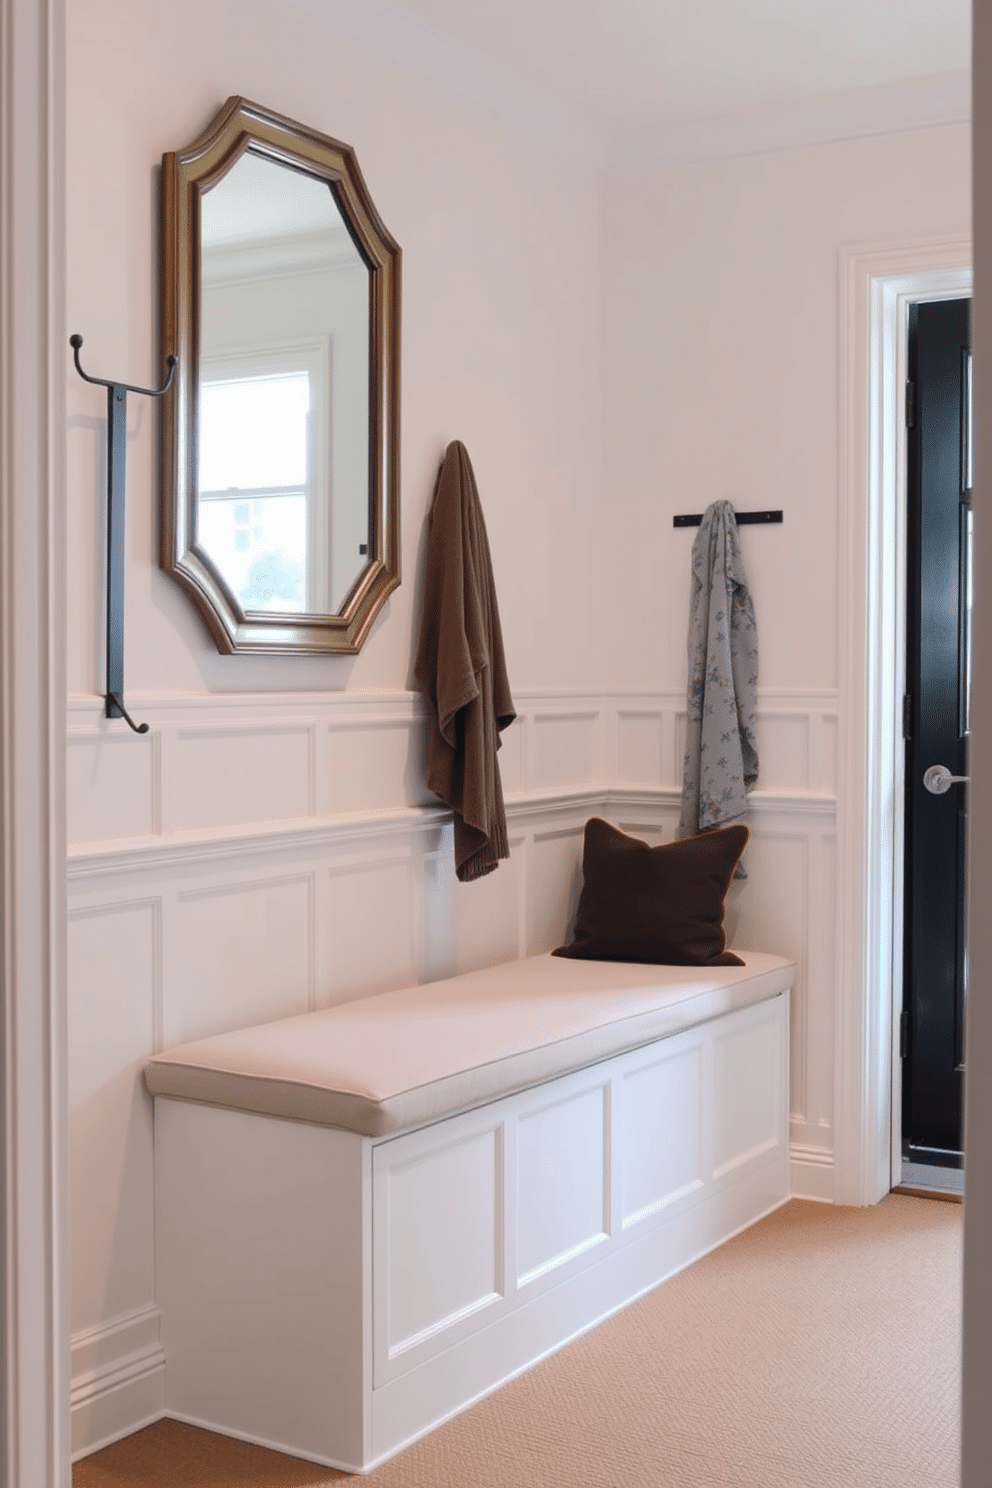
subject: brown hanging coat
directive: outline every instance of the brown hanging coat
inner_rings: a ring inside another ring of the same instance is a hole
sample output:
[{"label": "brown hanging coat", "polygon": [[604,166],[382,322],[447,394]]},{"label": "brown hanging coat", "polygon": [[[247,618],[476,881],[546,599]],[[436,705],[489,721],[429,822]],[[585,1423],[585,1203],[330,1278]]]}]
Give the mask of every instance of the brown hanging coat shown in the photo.
[{"label": "brown hanging coat", "polygon": [[423,615],[415,671],[415,680],[431,706],[433,716],[428,749],[427,785],[454,813],[455,862],[458,880],[468,881],[490,873],[509,852],[504,802],[496,753],[500,746],[499,733],[516,717],[509,686],[489,548],[479,496],[467,450],[459,440],[447,447],[437,481],[426,554]]}]

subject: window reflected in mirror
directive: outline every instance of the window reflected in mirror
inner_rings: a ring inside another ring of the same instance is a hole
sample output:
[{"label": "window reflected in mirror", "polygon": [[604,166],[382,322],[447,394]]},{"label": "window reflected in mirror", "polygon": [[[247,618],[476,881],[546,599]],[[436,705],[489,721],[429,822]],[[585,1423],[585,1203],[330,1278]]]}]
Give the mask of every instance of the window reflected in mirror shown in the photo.
[{"label": "window reflected in mirror", "polygon": [[217,377],[215,367],[205,361],[201,366],[199,497],[199,543],[224,577],[242,609],[303,612],[315,584],[314,565],[319,556],[308,532],[308,518],[313,511],[310,428],[311,384],[307,370],[278,374]]},{"label": "window reflected in mirror", "polygon": [[367,560],[369,504],[368,421],[369,271],[355,246],[327,183],[279,166],[248,151],[203,199],[201,209],[201,283],[199,539],[243,611],[337,613]]}]

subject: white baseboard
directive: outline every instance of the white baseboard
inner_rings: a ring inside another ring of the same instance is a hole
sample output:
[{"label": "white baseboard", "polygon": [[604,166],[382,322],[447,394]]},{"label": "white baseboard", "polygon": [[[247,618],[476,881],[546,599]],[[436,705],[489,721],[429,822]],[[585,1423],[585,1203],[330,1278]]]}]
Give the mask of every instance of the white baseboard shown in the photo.
[{"label": "white baseboard", "polygon": [[833,1153],[826,1149],[806,1147],[793,1143],[790,1148],[791,1185],[792,1197],[828,1203],[835,1203],[835,1170]]},{"label": "white baseboard", "polygon": [[109,1324],[75,1334],[72,1340],[71,1427],[72,1461],[83,1457],[161,1418],[165,1413],[165,1358],[159,1337],[160,1317],[158,1307],[150,1306],[116,1319]]}]

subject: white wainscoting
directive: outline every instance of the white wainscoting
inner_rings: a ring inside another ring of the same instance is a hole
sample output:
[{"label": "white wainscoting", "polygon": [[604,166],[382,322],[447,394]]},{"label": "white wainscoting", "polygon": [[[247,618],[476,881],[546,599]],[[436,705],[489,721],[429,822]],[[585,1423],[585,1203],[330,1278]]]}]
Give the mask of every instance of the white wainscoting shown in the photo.
[{"label": "white wainscoting", "polygon": [[[767,791],[836,796],[837,759],[837,694],[832,691],[759,691],[757,727],[760,768],[759,786]],[[684,693],[620,694],[609,699],[608,716],[611,727],[606,748],[606,776],[622,786],[663,785],[681,789],[685,743],[686,705]]]},{"label": "white wainscoting", "polygon": [[[426,723],[419,697],[395,694],[131,697],[128,706],[152,728],[140,737],[103,718],[102,698],[76,698],[69,704],[70,1093],[74,1455],[82,1455],[161,1413],[163,1382],[154,1287],[152,1108],[140,1075],[147,1054],[173,1043],[543,951],[566,940],[579,898],[583,823],[596,813],[653,842],[673,839],[678,818],[686,705],[676,694],[518,694],[519,720],[504,734],[501,759],[512,855],[496,872],[469,886],[454,880],[450,816],[423,787]],[[733,941],[790,955],[799,966],[791,1013],[791,1143],[793,1191],[800,1196],[833,1199],[836,808],[836,702],[833,693],[759,694],[760,780],[751,800],[747,882],[731,887],[727,925]]]}]

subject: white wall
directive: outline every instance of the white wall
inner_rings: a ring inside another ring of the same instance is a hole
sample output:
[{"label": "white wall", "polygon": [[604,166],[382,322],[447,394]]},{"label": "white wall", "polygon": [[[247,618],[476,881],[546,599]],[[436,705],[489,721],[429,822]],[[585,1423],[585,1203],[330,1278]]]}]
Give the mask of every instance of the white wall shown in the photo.
[{"label": "white wall", "polygon": [[70,1093],[74,1448],[86,1448],[160,1409],[162,1375],[152,1249],[151,1104],[139,1077],[144,1056],[156,1046],[554,944],[567,921],[583,808],[551,802],[513,831],[514,859],[468,894],[454,895],[449,826],[425,805],[422,710],[410,690],[424,525],[439,460],[448,439],[461,438],[471,452],[487,517],[512,686],[524,713],[536,687],[544,715],[516,725],[504,751],[507,790],[599,782],[598,705],[570,695],[599,682],[597,510],[601,388],[598,189],[576,147],[535,146],[524,121],[514,135],[492,114],[454,101],[429,82],[404,75],[280,5],[190,0],[165,8],[70,0],[68,11],[68,327],[84,335],[83,364],[92,374],[147,384],[157,379],[158,166],[162,153],[191,141],[233,92],[353,144],[377,209],[402,248],[402,559],[404,576],[357,658],[265,660],[219,656],[186,596],[157,569],[157,414],[148,402],[129,400],[125,695],[133,713],[153,726],[144,739],[101,717],[106,395],[76,378],[67,352],[69,552]]},{"label": "white wall", "polygon": [[613,181],[607,191],[607,221],[618,226],[604,237],[605,280],[609,292],[604,514],[617,592],[627,598],[616,614],[609,682],[629,688],[682,687],[685,674],[684,644],[692,532],[672,529],[673,513],[702,511],[714,499],[731,499],[740,509],[783,509],[783,526],[742,530],[742,544],[756,606],[762,685],[776,689],[837,687],[838,575],[840,248],[964,235],[970,228],[969,127],[962,125],[683,166]]},{"label": "white wall", "polygon": [[[185,595],[157,569],[157,424],[150,406],[130,401],[125,698],[152,731],[142,739],[101,718],[105,398],[67,369],[69,536],[70,1093],[74,1444],[81,1451],[159,1411],[162,1379],[151,1236],[151,1106],[139,1077],[144,1056],[167,1043],[550,947],[564,936],[577,895],[582,822],[596,811],[655,841],[672,836],[679,809],[689,533],[672,531],[671,515],[728,494],[741,506],[783,506],[784,527],[744,532],[762,646],[761,790],[752,803],[751,877],[728,911],[736,940],[792,953],[800,965],[792,1027],[792,1164],[797,1191],[832,1198],[837,759],[838,249],[843,244],[967,229],[967,132],[953,129],[604,180],[586,140],[507,122],[263,0],[179,0],[168,9],[68,0],[68,329],[84,334],[83,365],[96,374],[149,383],[157,374],[157,165],[163,151],[183,146],[235,92],[352,143],[383,221],[403,248],[402,512],[404,577],[356,659],[219,657]],[[456,436],[471,450],[487,519],[518,721],[506,734],[502,760],[513,856],[479,885],[454,885],[449,826],[423,789],[423,712],[411,687],[424,523],[440,452]]]},{"label": "white wall", "polygon": [[[514,686],[585,683],[596,658],[598,629],[589,599],[596,555],[592,522],[599,472],[599,204],[580,159],[510,141],[492,117],[449,102],[427,83],[404,75],[285,8],[238,0],[183,1],[167,8],[70,0],[68,43],[69,321],[85,338],[82,363],[95,374],[146,383],[157,372],[158,165],[163,151],[181,147],[199,132],[231,93],[241,94],[353,145],[376,207],[403,250],[402,397],[403,582],[356,660],[279,662],[220,657],[181,591],[156,569],[156,419],[134,399],[129,446],[129,570],[126,669],[128,692],[406,687],[410,671],[418,553],[438,460],[448,439],[462,438],[473,459],[487,518]],[[103,395],[75,380],[70,382],[70,545],[90,558],[71,575],[69,692],[100,690],[98,505],[103,481]]]},{"label": "white wall", "polygon": [[[842,1038],[860,994],[880,1028],[891,1026],[890,990],[859,970],[884,968],[886,960],[841,946],[852,897],[844,866],[859,856],[844,830],[859,814],[838,793],[843,774],[837,766],[863,700],[843,696],[841,676],[866,674],[851,655],[840,597],[865,591],[868,575],[840,567],[840,536],[850,498],[846,421],[851,341],[867,361],[868,335],[849,325],[844,255],[861,248],[967,240],[970,227],[970,133],[961,125],[616,175],[607,186],[607,220],[623,226],[604,240],[604,280],[609,298],[604,499],[601,517],[617,605],[610,684],[636,695],[683,689],[692,532],[671,527],[674,513],[700,511],[713,499],[729,498],[741,509],[782,509],[782,526],[742,528],[741,541],[755,603],[760,657],[759,783],[753,802],[753,831],[762,833],[763,890],[784,920],[762,919],[802,967],[793,1003],[792,1105],[793,1177],[797,1192],[824,1197],[860,1193],[861,1179],[839,1169],[862,1145],[839,1141],[840,1099],[853,1089],[855,1058]],[[777,801],[777,827],[766,832],[756,809],[767,792]],[[888,1068],[878,1096],[888,1121]],[[746,912],[760,895],[750,884],[740,903]],[[866,766],[861,760],[851,790],[862,790]],[[803,821],[812,807],[818,811],[815,833]],[[887,796],[879,810],[899,811]],[[851,551],[869,551],[860,536]]]}]

